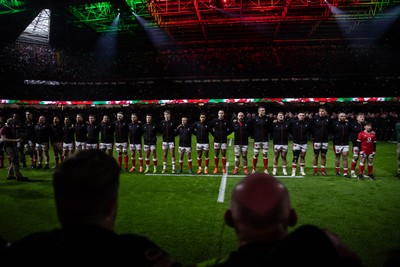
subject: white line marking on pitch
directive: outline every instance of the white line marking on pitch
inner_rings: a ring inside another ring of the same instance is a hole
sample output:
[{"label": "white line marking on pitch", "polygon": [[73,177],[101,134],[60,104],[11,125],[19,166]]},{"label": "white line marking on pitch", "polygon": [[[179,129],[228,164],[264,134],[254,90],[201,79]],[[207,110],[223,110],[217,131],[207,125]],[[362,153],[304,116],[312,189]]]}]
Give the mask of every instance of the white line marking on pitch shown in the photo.
[{"label": "white line marking on pitch", "polygon": [[228,170],[229,162],[227,162],[226,165],[226,173],[223,174],[222,177],[219,190],[219,194],[218,197],[217,202],[223,203],[224,202],[225,190],[226,186],[226,182]]}]

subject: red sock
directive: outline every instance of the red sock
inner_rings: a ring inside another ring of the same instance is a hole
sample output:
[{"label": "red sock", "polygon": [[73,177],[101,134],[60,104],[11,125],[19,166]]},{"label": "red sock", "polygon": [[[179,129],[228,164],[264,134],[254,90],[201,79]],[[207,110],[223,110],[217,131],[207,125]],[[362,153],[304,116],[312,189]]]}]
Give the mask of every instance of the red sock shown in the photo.
[{"label": "red sock", "polygon": [[214,162],[215,168],[218,168],[219,160],[219,158],[218,157],[214,157]]},{"label": "red sock", "polygon": [[268,158],[263,158],[263,161],[264,169],[267,169],[268,165]]},{"label": "red sock", "polygon": [[253,165],[253,169],[255,170],[257,165],[257,161],[258,159],[253,157],[252,161]]},{"label": "red sock", "polygon": [[128,168],[128,155],[124,155],[124,162],[125,168]]},{"label": "red sock", "polygon": [[205,158],[205,167],[208,167],[209,165],[209,158]]},{"label": "red sock", "polygon": [[120,155],[118,155],[118,166],[121,167],[122,160],[122,156]]},{"label": "red sock", "polygon": [[222,166],[224,170],[226,167],[226,157],[222,157]]},{"label": "red sock", "polygon": [[370,176],[373,172],[373,165],[368,165],[368,173]]},{"label": "red sock", "polygon": [[353,160],[352,159],[351,167],[351,171],[354,171],[356,166],[356,162]]}]

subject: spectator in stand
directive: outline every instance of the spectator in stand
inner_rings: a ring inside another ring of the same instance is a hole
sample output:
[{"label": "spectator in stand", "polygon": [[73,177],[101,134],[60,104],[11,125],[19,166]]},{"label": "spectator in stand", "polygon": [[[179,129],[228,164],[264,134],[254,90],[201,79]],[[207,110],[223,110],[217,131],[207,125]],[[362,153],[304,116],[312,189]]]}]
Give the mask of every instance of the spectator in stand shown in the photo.
[{"label": "spectator in stand", "polygon": [[183,173],[183,159],[186,152],[187,158],[189,171],[188,171],[191,175],[192,173],[192,155],[191,157],[192,147],[191,149],[192,139],[193,129],[188,123],[188,118],[186,117],[182,117],[181,122],[181,123],[176,130],[177,133],[176,133],[179,137],[179,145],[178,149],[179,155],[179,168],[178,173]]},{"label": "spectator in stand", "polygon": [[318,115],[314,117],[311,121],[311,130],[313,141],[314,156],[313,157],[313,165],[314,175],[318,175],[318,160],[319,154],[321,155],[320,168],[320,174],[326,177],[326,172],[325,168],[326,164],[326,154],[328,149],[329,135],[331,131],[330,127],[331,125],[331,121],[328,115],[327,111],[325,107],[320,107],[319,110]]},{"label": "spectator in stand", "polygon": [[251,128],[250,122],[245,121],[245,117],[243,112],[239,112],[237,116],[237,120],[232,123],[232,129],[234,133],[234,142],[235,160],[235,164],[233,174],[239,174],[240,157],[243,161],[243,171],[245,174],[249,174],[247,162],[248,146],[248,141],[250,134]]},{"label": "spectator in stand", "polygon": [[364,122],[364,131],[360,132],[358,135],[357,141],[359,149],[359,153],[361,158],[360,160],[359,171],[358,179],[363,181],[365,164],[367,161],[368,167],[368,178],[371,180],[375,180],[373,173],[373,160],[376,153],[376,141],[377,141],[375,133],[372,130],[372,122]]},{"label": "spectator in stand", "polygon": [[349,145],[350,123],[347,121],[345,112],[340,112],[338,116],[338,120],[333,121],[332,127],[333,141],[333,147],[335,154],[335,165],[336,175],[339,176],[341,175],[340,170],[340,158],[342,158],[343,170],[343,177],[350,178],[348,174],[348,163]]},{"label": "spectator in stand", "polygon": [[289,127],[290,125],[288,121],[286,121],[283,112],[278,112],[276,121],[273,122],[272,127],[273,143],[274,157],[273,166],[273,170],[272,174],[275,175],[277,174],[278,162],[280,156],[282,159],[282,169],[283,175],[287,176],[287,155],[288,149]]},{"label": "spectator in stand", "polygon": [[132,166],[129,172],[131,172],[135,171],[136,155],[137,153],[138,157],[140,166],[139,172],[143,172],[143,166],[142,145],[142,135],[143,133],[142,128],[142,124],[138,119],[138,117],[136,113],[132,113],[131,116],[131,122],[128,126],[129,136],[130,145],[131,157],[131,162]]},{"label": "spectator in stand", "polygon": [[360,153],[358,144],[357,140],[358,136],[358,134],[364,130],[363,124],[364,124],[365,119],[365,115],[362,113],[358,113],[356,116],[356,121],[352,122],[350,125],[350,132],[352,144],[352,152],[353,158],[352,156],[351,171],[351,177],[356,178],[357,176],[355,171],[358,159],[359,159]]},{"label": "spectator in stand", "polygon": [[209,151],[210,147],[209,140],[210,127],[206,121],[206,115],[205,113],[201,113],[199,119],[199,121],[195,123],[192,127],[194,131],[193,133],[196,135],[196,145],[197,157],[198,169],[197,174],[201,174],[202,170],[202,155],[204,150],[204,174],[208,174],[209,158]]}]

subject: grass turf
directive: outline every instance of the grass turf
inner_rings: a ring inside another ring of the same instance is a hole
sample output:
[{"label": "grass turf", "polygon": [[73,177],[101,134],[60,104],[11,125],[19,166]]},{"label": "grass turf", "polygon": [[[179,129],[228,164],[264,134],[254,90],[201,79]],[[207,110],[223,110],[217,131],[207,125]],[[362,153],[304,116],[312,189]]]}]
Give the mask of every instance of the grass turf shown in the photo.
[{"label": "grass turf", "polygon": [[[159,171],[157,175],[146,175],[139,173],[121,173],[120,199],[116,227],[118,233],[132,232],[145,235],[157,243],[185,265],[191,265],[216,257],[223,257],[236,246],[234,231],[223,224],[223,212],[228,208],[230,192],[244,174],[232,175],[234,156],[233,147],[229,147],[227,156],[230,163],[226,187],[224,203],[217,202],[222,176],[187,174],[186,157],[184,165],[184,174],[176,175],[161,175],[162,153],[158,151]],[[396,144],[379,142],[377,146],[377,154],[374,160],[374,171],[377,181],[350,179],[335,176],[332,147],[328,150],[327,177],[312,176],[312,148],[310,144],[306,160],[306,178],[279,178],[289,189],[293,204],[298,213],[299,221],[297,226],[305,224],[313,224],[330,229],[337,233],[348,246],[359,254],[366,266],[382,266],[386,253],[393,248],[400,248],[400,229],[397,225],[400,221],[400,181],[396,177]],[[22,170],[24,174],[30,178],[31,182],[6,181],[7,174],[5,169],[0,169],[0,234],[7,240],[12,241],[32,232],[48,230],[59,226],[55,211],[51,181],[52,170]],[[213,151],[210,150],[210,170],[213,168]],[[193,158],[194,171],[198,167],[194,151]],[[272,166],[272,148],[269,152],[269,166]],[[289,151],[288,162],[293,158]],[[250,149],[249,160],[252,156],[252,149]],[[261,158],[258,165],[261,172]]]}]

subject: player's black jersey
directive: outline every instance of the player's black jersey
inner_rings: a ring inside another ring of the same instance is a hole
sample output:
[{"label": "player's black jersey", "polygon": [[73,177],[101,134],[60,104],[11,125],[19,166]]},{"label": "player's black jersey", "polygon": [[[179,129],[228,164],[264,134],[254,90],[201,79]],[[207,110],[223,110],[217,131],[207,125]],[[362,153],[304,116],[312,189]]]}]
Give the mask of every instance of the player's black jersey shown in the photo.
[{"label": "player's black jersey", "polygon": [[131,122],[128,126],[129,134],[129,138],[130,144],[141,144],[142,142],[142,123],[138,122],[134,123]]},{"label": "player's black jersey", "polygon": [[273,122],[272,126],[273,142],[274,145],[288,145],[289,133],[289,123],[288,121],[284,121],[280,122],[281,121],[275,121],[277,122]]},{"label": "player's black jersey", "polygon": [[63,140],[63,125],[60,123],[56,123],[58,124],[51,124],[50,127],[50,141],[53,143],[58,142],[62,142]]},{"label": "player's black jersey", "polygon": [[212,120],[210,124],[211,129],[210,133],[214,136],[214,142],[217,143],[227,143],[227,137],[232,131],[230,125],[230,123],[226,120],[225,119],[221,120],[217,118],[213,120]]},{"label": "player's black jersey", "polygon": [[321,117],[317,115],[312,119],[311,124],[311,133],[313,138],[313,142],[315,142],[320,143],[325,142],[325,143],[329,141],[329,135],[331,131],[331,121],[329,117],[328,116],[322,117]]},{"label": "player's black jersey", "polygon": [[102,122],[100,125],[101,139],[100,138],[101,143],[114,143],[114,133],[115,131],[114,124],[110,123],[106,123]]},{"label": "player's black jersey", "polygon": [[244,122],[235,121],[232,125],[232,129],[234,133],[234,145],[248,145],[248,141],[250,134],[251,129],[249,128],[251,127],[249,122],[244,121]]},{"label": "player's black jersey", "polygon": [[25,123],[25,136],[26,140],[28,140],[34,142],[35,138],[35,125],[37,124],[32,121],[34,120],[26,120]]},{"label": "player's black jersey", "polygon": [[332,123],[333,145],[349,145],[349,138],[350,130],[350,126],[348,121],[342,122],[337,120]]},{"label": "player's black jersey", "polygon": [[120,121],[116,120],[114,123],[115,135],[115,142],[118,143],[123,143],[128,142],[128,131],[129,133],[128,127],[128,123],[124,121]]},{"label": "player's black jersey", "polygon": [[142,127],[143,133],[144,145],[156,145],[157,141],[157,134],[158,128],[156,124],[154,123],[150,123],[152,124],[144,123]]},{"label": "player's black jersey", "polygon": [[63,142],[66,143],[70,143],[74,142],[75,131],[74,126],[73,124],[66,125],[66,123],[63,127]]},{"label": "player's black jersey", "polygon": [[26,129],[25,125],[26,124],[19,120],[17,120],[13,122],[12,126],[12,130],[14,133],[16,137],[16,138],[20,138],[25,140]]},{"label": "player's black jersey", "polygon": [[192,140],[193,128],[189,126],[181,126],[176,129],[176,132],[179,137],[179,146],[182,147],[191,147]]},{"label": "player's black jersey", "polygon": [[48,124],[42,124],[38,123],[35,127],[35,142],[38,143],[47,143],[49,142],[50,134],[50,128]]},{"label": "player's black jersey", "polygon": [[87,127],[86,123],[83,122],[81,123],[76,122],[74,128],[75,126],[75,137],[76,141],[81,142],[86,142],[87,140]]},{"label": "player's black jersey", "polygon": [[98,144],[99,142],[100,125],[96,124],[87,123],[87,143],[90,144]]},{"label": "player's black jersey", "polygon": [[176,122],[172,120],[166,121],[167,120],[162,120],[159,124],[163,139],[163,142],[174,142],[175,140],[175,131],[178,125],[177,122]]},{"label": "player's black jersey", "polygon": [[250,119],[251,127],[251,134],[254,138],[254,142],[268,142],[269,140],[269,135],[268,131],[270,126],[270,124],[267,116],[263,116],[261,117],[257,115],[255,118]]},{"label": "player's black jersey", "polygon": [[351,138],[350,136],[353,146],[358,146],[357,140],[359,132],[363,131],[363,125],[359,123],[356,121],[354,121],[354,122],[350,124],[350,130]]},{"label": "player's black jersey", "polygon": [[207,122],[202,123],[199,121],[192,125],[193,130],[193,134],[197,136],[196,137],[197,143],[203,144],[207,144],[209,143],[209,139],[210,127]]},{"label": "player's black jersey", "polygon": [[294,120],[290,122],[289,131],[292,135],[293,143],[300,144],[307,144],[308,138],[308,134],[311,128],[309,122],[302,120],[294,119],[296,120]]}]

